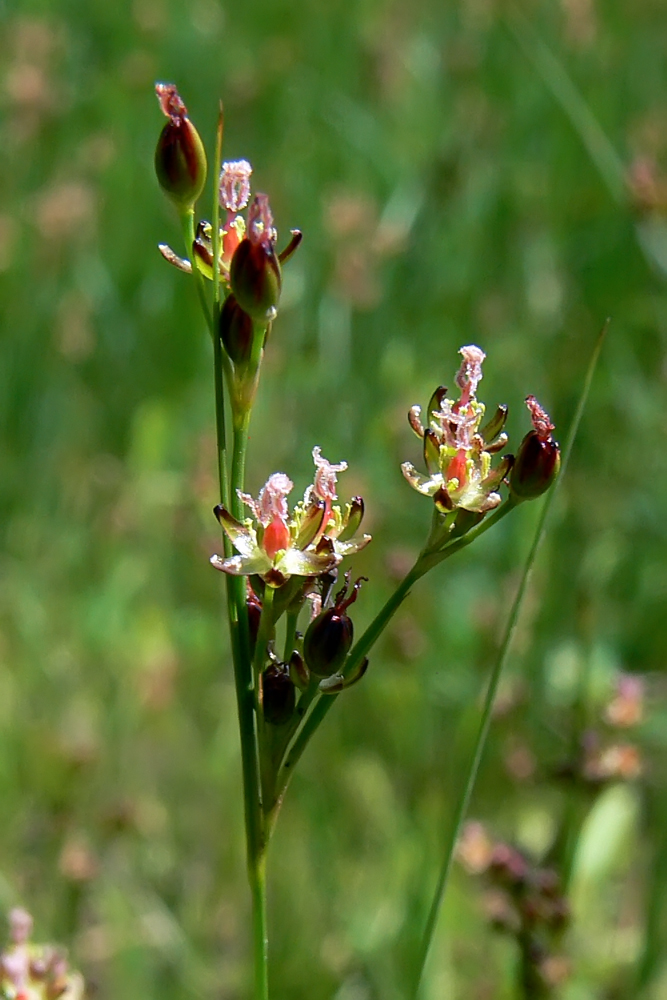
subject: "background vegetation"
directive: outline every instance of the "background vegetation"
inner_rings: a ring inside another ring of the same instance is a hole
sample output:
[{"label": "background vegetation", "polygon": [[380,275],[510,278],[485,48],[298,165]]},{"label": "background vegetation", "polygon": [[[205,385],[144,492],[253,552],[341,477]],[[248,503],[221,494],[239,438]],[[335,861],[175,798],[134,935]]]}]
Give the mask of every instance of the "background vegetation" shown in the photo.
[{"label": "background vegetation", "polygon": [[[566,942],[574,972],[559,994],[564,998],[667,997],[667,847],[665,649],[667,633],[665,349],[667,334],[667,20],[662,0],[557,0],[510,6],[497,0],[364,0],[360,2],[169,0],[3,0],[1,22],[0,352],[0,904],[22,901],[34,911],[41,934],[68,942],[99,998],[241,998],[248,983],[248,918],[233,685],[221,615],[221,582],[206,558],[218,549],[210,350],[190,283],[159,258],[158,241],[179,242],[178,226],[151,173],[154,143],[163,122],[152,90],[155,79],[175,80],[210,149],[219,97],[226,109],[226,156],[251,159],[258,189],[269,191],[279,229],[303,228],[305,241],[287,272],[283,310],[272,339],[253,427],[249,484],[255,491],[278,468],[306,486],[312,445],[351,467],[340,483],[346,495],[364,493],[375,542],[355,564],[372,578],[355,609],[358,628],[370,618],[423,540],[431,511],[403,482],[398,463],[418,458],[405,411],[454,376],[459,345],[476,342],[489,354],[481,398],[508,403],[515,446],[528,424],[522,397],[534,391],[565,434],[598,328],[611,315],[608,343],[514,649],[472,810],[488,829],[542,858],[549,850],[571,794],[556,778],[586,728],[600,719],[618,671],[647,675],[646,718],[633,736],[644,757],[641,779],[604,787],[588,814],[574,859],[572,928]],[[422,584],[386,635],[364,682],[341,698],[294,779],[272,850],[270,889],[273,995],[297,1000],[399,999],[411,934],[420,926],[478,715],[479,698],[537,511],[525,508]],[[515,947],[488,927],[480,882],[457,868],[429,969],[429,998],[513,998]]]}]

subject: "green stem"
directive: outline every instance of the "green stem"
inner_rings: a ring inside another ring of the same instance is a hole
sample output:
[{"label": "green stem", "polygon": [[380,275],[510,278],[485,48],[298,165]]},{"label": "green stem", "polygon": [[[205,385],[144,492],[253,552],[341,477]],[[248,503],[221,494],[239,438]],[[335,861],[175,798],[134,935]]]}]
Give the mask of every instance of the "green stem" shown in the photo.
[{"label": "green stem", "polygon": [[224,122],[222,104],[220,103],[216,134],[216,142],[214,159],[213,182],[212,236],[213,264],[213,283],[214,313],[218,313],[220,298],[220,227],[219,223],[220,211],[220,202],[219,189],[222,155],[223,127]]},{"label": "green stem", "polygon": [[203,277],[194,258],[193,247],[195,239],[194,214],[194,207],[181,216],[183,227],[184,239],[188,255],[192,265],[192,272],[199,301],[211,336],[215,341],[215,334],[213,321],[205,290]]},{"label": "green stem", "polygon": [[470,530],[467,534],[450,542],[441,549],[434,551],[427,549],[422,553],[421,561],[427,564],[427,568],[424,572],[448,558],[452,555],[470,545],[508,514],[517,506],[517,502],[510,496],[502,505],[498,507],[478,525]]},{"label": "green stem", "polygon": [[[227,468],[226,425],[223,374],[223,349],[220,339],[217,335],[213,338],[214,350],[214,371],[217,450],[219,486],[222,505],[228,510],[230,501]],[[226,534],[223,530],[223,539],[226,557],[232,554],[232,546]]]},{"label": "green stem", "polygon": [[289,663],[291,657],[295,646],[295,641],[298,619],[301,608],[300,606],[296,611],[288,610],[286,618],[285,643],[284,648],[284,662]]},{"label": "green stem", "polygon": [[511,644],[532,569],[544,534],[546,521],[559,485],[567,467],[608,326],[607,321],[598,336],[586,374],[584,384],[563,452],[561,471],[557,481],[547,494],[537,523],[531,547],[526,559],[518,590],[511,608],[502,642],[492,671],[487,690],[479,728],[466,778],[446,844],[443,861],[415,966],[415,974],[411,995],[417,998],[422,984],[427,960],[451,870],[455,849],[468,808],[489,731],[493,706],[498,685]]},{"label": "green stem", "polygon": [[253,662],[253,676],[256,684],[264,666],[267,655],[267,648],[270,641],[274,623],[273,618],[273,600],[275,592],[273,587],[266,585],[264,591],[260,621]]},{"label": "green stem", "polygon": [[253,909],[253,942],[255,981],[254,1000],[268,1000],[268,931],[266,897],[266,853],[262,852],[256,856],[249,866],[249,877],[252,895]]}]

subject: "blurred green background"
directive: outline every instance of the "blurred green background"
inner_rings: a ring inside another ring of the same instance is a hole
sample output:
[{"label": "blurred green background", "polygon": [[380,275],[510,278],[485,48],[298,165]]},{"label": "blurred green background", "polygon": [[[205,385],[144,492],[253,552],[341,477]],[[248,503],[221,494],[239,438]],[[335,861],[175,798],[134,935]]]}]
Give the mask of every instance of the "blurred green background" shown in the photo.
[{"label": "blurred green background", "polygon": [[[340,482],[342,496],[363,493],[374,543],[354,564],[371,578],[354,610],[357,629],[370,619],[424,541],[431,508],[403,482],[398,464],[419,457],[404,415],[439,383],[452,384],[461,344],[478,343],[488,354],[480,398],[510,404],[509,430],[515,446],[528,425],[523,396],[535,392],[565,436],[597,333],[607,315],[613,318],[595,385],[522,617],[471,812],[494,833],[546,857],[570,795],[554,777],[587,727],[598,725],[619,670],[647,675],[645,720],[632,736],[644,759],[641,779],[605,787],[592,806],[577,848],[572,895],[574,921],[565,945],[574,971],[557,996],[578,998],[667,997],[666,635],[667,28],[664,0],[555,0],[513,6],[494,0],[332,1],[0,0],[1,157],[0,214],[0,905],[29,905],[41,936],[67,942],[97,997],[223,1000],[248,996],[249,944],[235,705],[218,577],[207,562],[217,548],[211,352],[189,280],[160,259],[158,241],[180,248],[178,225],[152,174],[153,147],[163,122],[152,88],[155,79],[175,81],[210,150],[219,97],[226,111],[225,156],[252,160],[256,188],[269,192],[282,243],[290,226],[304,229],[304,244],[286,271],[283,306],[272,336],[253,424],[248,484],[255,493],[272,470],[288,471],[301,491],[310,480],[312,446],[351,466]],[[271,851],[270,902],[272,995],[296,1000],[400,1000],[412,939],[423,918],[479,714],[479,701],[536,517],[527,506],[419,586],[375,651],[365,682],[340,699],[295,775]],[[488,928],[480,883],[457,867],[436,939],[425,997],[499,1000],[516,996],[515,946]]]}]

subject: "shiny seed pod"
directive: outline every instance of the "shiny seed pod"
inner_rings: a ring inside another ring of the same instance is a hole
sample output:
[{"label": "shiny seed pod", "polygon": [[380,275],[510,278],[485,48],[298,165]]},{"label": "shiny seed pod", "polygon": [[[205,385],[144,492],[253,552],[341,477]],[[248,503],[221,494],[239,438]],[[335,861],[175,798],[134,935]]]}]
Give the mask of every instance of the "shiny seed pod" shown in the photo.
[{"label": "shiny seed pod", "polygon": [[266,721],[272,725],[282,725],[289,721],[294,711],[296,702],[296,694],[295,687],[284,664],[272,664],[261,674],[263,714]]},{"label": "shiny seed pod", "polygon": [[241,309],[234,295],[230,294],[225,300],[219,316],[219,332],[222,343],[228,355],[237,367],[248,363],[251,357],[253,338],[253,323],[251,317]]},{"label": "shiny seed pod", "polygon": [[347,573],[345,584],[336,596],[334,606],[320,613],[310,624],[304,638],[304,657],[311,673],[320,678],[328,677],[338,672],[342,667],[352,644],[354,632],[353,624],[347,613],[347,609],[356,599],[363,577],[356,581],[349,596],[347,594],[349,583],[349,573]]},{"label": "shiny seed pod", "polygon": [[514,498],[521,501],[540,497],[551,485],[557,476],[560,466],[560,449],[558,443],[551,438],[544,440],[534,430],[528,432],[521,443],[509,479],[510,491]]},{"label": "shiny seed pod", "polygon": [[165,193],[182,213],[190,211],[200,196],[205,185],[207,173],[207,161],[203,144],[195,127],[187,116],[187,110],[173,84],[158,84],[155,89],[163,111],[168,118],[159,137],[155,154],[155,168],[159,183]]}]

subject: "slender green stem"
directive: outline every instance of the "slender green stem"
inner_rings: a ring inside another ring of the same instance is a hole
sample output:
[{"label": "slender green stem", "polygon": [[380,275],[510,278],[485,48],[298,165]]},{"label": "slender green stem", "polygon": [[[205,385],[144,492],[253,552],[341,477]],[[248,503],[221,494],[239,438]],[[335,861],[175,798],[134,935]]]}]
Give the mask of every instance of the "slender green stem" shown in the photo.
[{"label": "slender green stem", "polygon": [[[216,336],[213,341],[214,349],[214,370],[216,425],[218,472],[221,503],[228,510],[230,501],[227,465],[226,427],[222,356],[223,350],[220,338]],[[223,532],[223,539],[226,557],[231,554],[231,544],[225,532]]]},{"label": "slender green stem", "polygon": [[183,233],[187,252],[192,264],[192,272],[198,297],[202,311],[206,320],[207,326],[212,337],[215,341],[214,325],[211,312],[205,290],[203,277],[194,259],[193,246],[195,239],[194,216],[194,207],[182,215]]},{"label": "slender green stem", "polygon": [[[235,676],[242,755],[248,876],[252,895],[255,984],[255,1000],[268,1000],[268,943],[266,905],[266,862],[267,830],[262,799],[258,728],[256,706],[256,692],[250,650],[245,577],[228,577],[228,585],[232,594],[238,635],[238,657],[235,666]],[[242,502],[238,493],[244,489],[246,456],[250,414],[248,410],[240,416],[234,413],[230,503],[233,516],[242,518]],[[264,597],[264,605],[269,613],[262,612],[262,622],[270,621],[272,595],[268,587]],[[261,650],[261,635],[255,649]]]},{"label": "slender green stem", "polygon": [[532,543],[525,562],[518,590],[511,608],[502,642],[490,677],[479,727],[467,775],[446,843],[443,861],[415,965],[414,981],[411,995],[417,998],[420,992],[427,960],[451,870],[455,849],[468,808],[489,731],[493,706],[498,685],[511,644],[530,576],[540,544],[544,535],[546,521],[556,493],[556,487],[560,482],[567,467],[599,357],[608,324],[606,322],[598,337],[586,374],[584,384],[563,452],[561,471],[557,482],[546,495],[536,527]]},{"label": "slender green stem", "polygon": [[249,876],[252,895],[253,909],[253,942],[255,983],[254,1000],[268,1000],[268,931],[266,897],[266,854],[265,850],[257,855],[249,866]]},{"label": "slender green stem", "polygon": [[273,617],[273,600],[275,592],[273,587],[266,585],[264,592],[260,622],[253,660],[253,674],[256,684],[259,676],[262,671],[267,655],[267,648],[272,632],[274,624]]},{"label": "slender green stem", "polygon": [[213,262],[213,282],[214,314],[218,312],[220,299],[220,227],[219,223],[220,207],[219,187],[222,156],[223,128],[224,122],[222,104],[220,102],[216,134],[216,142],[214,159],[213,182],[212,236]]},{"label": "slender green stem", "polygon": [[296,611],[288,610],[286,617],[285,642],[284,647],[284,654],[283,658],[286,663],[289,663],[295,645],[295,641],[298,619],[301,608],[300,606]]},{"label": "slender green stem", "polygon": [[549,497],[543,506],[529,554],[526,560],[518,590],[510,612],[504,637],[490,677],[472,757],[463,790],[458,802],[446,843],[444,857],[415,965],[416,970],[411,995],[417,998],[421,985],[426,961],[430,948],[452,865],[456,845],[469,804],[490,726],[492,711],[499,682],[516,625],[530,574],[542,537],[545,518],[549,503]]},{"label": "slender green stem", "polygon": [[245,483],[245,470],[250,413],[243,414],[240,418],[234,420],[233,435],[233,445],[231,478],[233,489],[230,499],[231,509],[233,516],[240,520],[243,518],[243,502],[239,496],[239,491],[243,491]]},{"label": "slender green stem", "polygon": [[479,524],[462,537],[454,539],[442,548],[435,551],[425,550],[421,557],[423,562],[428,564],[424,572],[470,545],[508,514],[517,506],[517,502],[510,496],[502,505],[498,507]]}]

